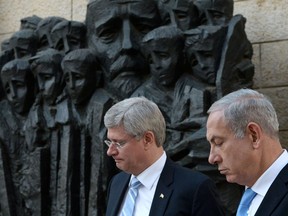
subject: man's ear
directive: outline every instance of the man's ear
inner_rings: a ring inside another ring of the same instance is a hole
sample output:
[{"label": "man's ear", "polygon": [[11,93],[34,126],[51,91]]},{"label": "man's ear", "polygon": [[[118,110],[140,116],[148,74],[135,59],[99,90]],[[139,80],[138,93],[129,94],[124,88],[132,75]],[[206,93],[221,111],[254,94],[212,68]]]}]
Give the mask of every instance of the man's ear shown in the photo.
[{"label": "man's ear", "polygon": [[144,143],[144,147],[146,151],[149,147],[150,149],[151,144],[155,143],[155,137],[153,132],[152,131],[149,131],[145,132],[145,133],[143,137]]},{"label": "man's ear", "polygon": [[262,137],[262,130],[260,126],[256,123],[255,122],[251,122],[247,125],[247,129],[250,140],[251,139],[253,146],[253,148],[259,148],[260,142],[259,142]]}]

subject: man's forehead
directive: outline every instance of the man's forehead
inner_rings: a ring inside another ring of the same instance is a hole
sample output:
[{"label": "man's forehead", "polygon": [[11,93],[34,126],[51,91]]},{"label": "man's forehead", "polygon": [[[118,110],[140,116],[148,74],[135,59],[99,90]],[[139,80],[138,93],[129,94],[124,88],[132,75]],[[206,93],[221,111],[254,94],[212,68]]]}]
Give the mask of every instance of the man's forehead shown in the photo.
[{"label": "man's forehead", "polygon": [[94,21],[96,26],[98,26],[109,21],[109,20],[114,19],[118,17],[131,16],[151,20],[151,22],[155,21],[158,17],[158,13],[157,6],[153,0],[123,1],[121,5],[119,0],[111,0],[107,1],[105,0],[101,0],[98,2],[92,3],[88,8],[88,15],[87,20]]},{"label": "man's forehead", "polygon": [[6,72],[6,73],[1,75],[2,80],[4,84],[12,80],[23,81],[25,81],[26,75],[26,71],[10,70],[12,71]]}]

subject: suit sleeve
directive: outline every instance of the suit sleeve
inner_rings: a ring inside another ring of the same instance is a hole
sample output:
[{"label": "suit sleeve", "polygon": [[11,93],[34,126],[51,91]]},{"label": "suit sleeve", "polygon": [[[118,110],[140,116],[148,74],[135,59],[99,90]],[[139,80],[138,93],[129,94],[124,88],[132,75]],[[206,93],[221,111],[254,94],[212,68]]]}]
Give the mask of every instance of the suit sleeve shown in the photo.
[{"label": "suit sleeve", "polygon": [[219,216],[223,216],[225,215],[224,211],[224,207],[221,201],[220,200],[216,187],[214,183],[211,179],[205,179],[199,186],[195,192],[194,197],[193,207],[193,211],[191,215],[195,216],[196,215],[201,216],[199,215]]}]

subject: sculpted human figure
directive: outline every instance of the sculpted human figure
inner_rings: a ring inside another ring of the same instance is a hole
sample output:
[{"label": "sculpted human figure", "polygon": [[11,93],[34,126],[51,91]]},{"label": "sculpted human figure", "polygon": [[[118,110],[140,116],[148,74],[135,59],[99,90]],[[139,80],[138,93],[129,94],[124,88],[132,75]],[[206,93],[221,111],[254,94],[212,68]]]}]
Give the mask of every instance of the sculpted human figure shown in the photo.
[{"label": "sculpted human figure", "polygon": [[34,77],[31,71],[28,61],[19,59],[15,59],[5,64],[1,71],[1,76],[2,84],[5,90],[7,100],[2,100],[0,103],[0,108],[1,112],[0,119],[1,125],[0,129],[1,151],[1,162],[4,166],[4,172],[1,170],[4,175],[1,179],[1,185],[7,185],[6,189],[1,190],[1,210],[8,215],[22,215],[26,210],[26,201],[23,195],[23,187],[26,187],[23,183],[23,176],[25,161],[25,149],[26,147],[23,127],[26,120],[29,109],[34,101],[35,93],[35,87]]},{"label": "sculpted human figure", "polygon": [[[197,79],[197,83],[203,86],[199,88],[204,92],[204,101],[201,114],[206,117],[206,111],[218,97],[218,91],[217,80],[220,79],[219,68],[220,62],[222,61],[224,49],[224,40],[227,34],[227,26],[200,26],[197,28],[185,32],[186,36],[185,49],[188,63],[192,70],[192,76]],[[196,164],[196,168],[205,173],[207,172],[218,184],[218,188],[222,193],[221,197],[227,209],[227,214],[234,214],[240,197],[242,188],[236,185],[231,184],[227,184],[226,180],[220,176],[214,166],[207,164],[207,160],[209,153],[209,145],[205,139],[206,127],[202,125],[202,127],[196,133],[181,140],[181,142],[177,145],[182,147],[177,150],[180,151],[187,145],[190,150],[188,154],[188,159],[184,157],[182,160],[189,164]],[[223,77],[222,82],[229,86],[233,86],[237,79],[231,79],[229,81]],[[193,143],[197,143],[197,145],[192,145]],[[228,199],[225,197],[231,197]],[[232,70],[229,72],[233,73]]]},{"label": "sculpted human figure", "polygon": [[65,20],[55,25],[51,31],[51,39],[53,43],[53,47],[58,50],[67,53],[73,50],[77,49],[84,48],[85,44],[86,31],[86,27],[84,23],[76,21],[71,21]]},{"label": "sculpted human figure", "polygon": [[76,174],[73,168],[76,151],[75,146],[79,146],[77,130],[70,114],[71,110],[69,106],[69,101],[67,102],[65,94],[63,91],[65,84],[61,67],[61,62],[64,56],[61,52],[54,49],[47,49],[37,53],[34,57],[30,59],[32,70],[37,80],[39,91],[36,101],[30,111],[26,126],[26,138],[28,143],[28,147],[30,151],[41,148],[45,149],[49,153],[48,168],[50,171],[50,175],[46,175],[49,191],[49,209],[52,215],[66,214],[78,207],[71,204],[77,201],[78,197],[76,194],[77,188],[72,184],[75,180]]},{"label": "sculpted human figure", "polygon": [[[1,71],[3,66],[10,61],[14,59],[14,53],[12,49],[10,47],[10,38],[7,39],[2,41],[1,45],[0,60],[0,71]],[[5,94],[4,90],[2,86],[2,82],[0,80],[0,101],[5,98]]]},{"label": "sculpted human figure", "polygon": [[142,48],[148,62],[150,66],[150,71],[151,77],[137,89],[135,91],[132,96],[144,96],[157,104],[165,117],[168,124],[171,123],[171,108],[173,103],[174,91],[174,87],[176,82],[183,72],[184,68],[183,66],[184,60],[183,62],[184,37],[183,32],[175,26],[161,26],[151,31],[144,36]]},{"label": "sculpted human figure", "polygon": [[33,16],[29,16],[21,19],[20,22],[21,22],[20,26],[20,30],[25,29],[29,29],[36,30],[38,24],[42,19],[41,17],[34,15]]},{"label": "sculpted human figure", "polygon": [[51,31],[54,26],[58,23],[65,20],[64,18],[55,16],[50,16],[52,17],[47,17],[42,19],[38,24],[36,29],[35,32],[37,34],[39,42],[38,49],[38,51],[41,51],[49,48],[53,48],[53,43],[51,37]]},{"label": "sculpted human figure", "polygon": [[34,30],[28,29],[24,29],[16,32],[11,36],[9,43],[10,48],[13,50],[15,59],[16,58],[23,58],[28,59],[36,54],[38,46],[38,40],[37,36],[34,32]]},{"label": "sculpted human figure", "polygon": [[228,23],[233,16],[234,5],[234,1],[232,0],[195,0],[194,3],[197,7],[199,11],[199,16],[201,24],[202,25],[224,25],[228,24]]},{"label": "sculpted human figure", "polygon": [[26,138],[28,143],[28,147],[31,152],[35,147],[39,147],[39,145],[47,145],[46,140],[49,136],[45,135],[46,129],[55,127],[56,105],[58,97],[62,92],[64,88],[63,74],[60,66],[63,56],[59,51],[52,49],[47,49],[39,52],[32,58],[30,60],[32,72],[37,80],[37,84],[39,92],[36,100],[29,114],[28,122],[26,125]]},{"label": "sculpted human figure", "polygon": [[80,129],[80,144],[78,157],[80,158],[79,162],[80,178],[80,211],[79,215],[103,215],[104,212],[106,188],[108,185],[108,178],[110,178],[113,173],[113,169],[108,169],[107,164],[109,162],[106,156],[103,141],[106,131],[102,121],[104,114],[111,105],[113,101],[101,85],[102,74],[101,69],[96,57],[91,52],[89,49],[77,49],[68,53],[63,59],[62,64],[67,92],[71,99],[73,107],[73,114],[77,120],[77,124]]},{"label": "sculpted human figure", "polygon": [[[167,139],[165,143],[167,152],[171,157],[179,159],[179,154],[183,154],[182,151],[189,151],[190,147],[185,144],[181,147],[181,140],[191,136],[191,133],[200,130],[200,134],[205,140],[205,133],[202,133],[202,127],[204,127],[206,120],[206,115],[205,110],[209,103],[205,101],[209,98],[209,93],[205,88],[207,87],[204,82],[201,82],[190,73],[184,65],[184,36],[181,30],[174,26],[163,26],[153,30],[144,36],[143,41],[143,51],[150,64],[150,68],[151,78],[141,85],[131,96],[144,96],[158,104],[159,107],[167,121]],[[189,164],[187,159],[186,162],[177,161],[185,165]],[[194,167],[196,162],[191,162]],[[197,151],[198,146],[193,150]]]},{"label": "sculpted human figure", "polygon": [[221,56],[222,48],[224,41],[226,35],[227,29],[226,27],[218,26],[203,26],[203,25],[193,29],[191,29],[185,32],[186,38],[185,47],[185,51],[188,64],[192,71],[193,76],[203,82],[211,85],[215,85],[216,77],[216,72],[218,68]]},{"label": "sculpted human figure", "polygon": [[[0,215],[15,209],[20,213],[39,215],[44,212],[50,215],[102,215],[105,204],[105,195],[107,183],[116,170],[103,154],[103,142],[106,132],[102,125],[103,113],[114,103],[129,97],[143,95],[155,102],[163,112],[167,125],[165,149],[169,157],[181,165],[204,172],[215,180],[230,214],[235,208],[239,191],[215,174],[215,167],[207,163],[209,146],[205,137],[207,116],[206,112],[211,103],[233,90],[243,87],[252,87],[254,69],[251,59],[253,52],[244,30],[245,18],[237,15],[233,17],[233,0],[89,0],[85,23],[70,21],[60,17],[52,17],[40,18],[36,16],[28,17],[21,20],[21,30],[33,32],[38,36],[24,45],[17,38],[16,42],[4,44],[5,55],[0,57],[0,67],[15,58],[31,58],[32,67],[40,91],[34,104],[20,114],[5,100],[1,101],[0,132],[0,155],[7,155],[7,143],[12,143],[11,148],[21,143],[25,134],[24,148],[25,156],[18,162],[24,164],[19,175],[20,180],[17,201],[13,203],[14,197],[10,182],[0,182],[7,186],[0,198]],[[3,172],[7,165],[0,163],[0,175],[6,176],[11,174]],[[37,44],[38,51],[47,51],[32,57],[35,53],[31,47]],[[24,126],[25,130],[18,126],[18,117],[25,122]],[[183,47],[183,31],[186,38],[186,47]],[[66,56],[61,69],[60,65],[64,52]],[[11,44],[16,54],[9,49]],[[19,103],[15,102],[12,106],[18,107]],[[58,49],[52,51],[47,48]]]},{"label": "sculpted human figure", "polygon": [[194,5],[192,0],[159,0],[158,3],[160,14],[164,24],[167,25],[172,25],[176,26],[183,31],[193,28],[197,27],[199,24],[199,20],[198,11]]},{"label": "sculpted human figure", "polygon": [[245,27],[246,19],[241,15],[234,15],[228,24],[228,28],[226,38],[224,43],[217,73],[216,83],[217,93],[217,98],[219,99],[225,95],[233,91],[243,88],[251,88],[253,84],[254,69],[254,65],[252,61],[253,50],[251,42],[249,41],[245,32]]},{"label": "sculpted human figure", "polygon": [[87,10],[86,21],[88,41],[88,45],[98,57],[103,68],[104,76],[105,88],[118,98],[122,98],[129,97],[134,90],[143,82],[143,80],[149,71],[149,67],[140,51],[140,43],[145,34],[151,30],[159,26],[161,21],[155,0],[130,0],[126,1],[120,0],[95,0],[89,2]]}]

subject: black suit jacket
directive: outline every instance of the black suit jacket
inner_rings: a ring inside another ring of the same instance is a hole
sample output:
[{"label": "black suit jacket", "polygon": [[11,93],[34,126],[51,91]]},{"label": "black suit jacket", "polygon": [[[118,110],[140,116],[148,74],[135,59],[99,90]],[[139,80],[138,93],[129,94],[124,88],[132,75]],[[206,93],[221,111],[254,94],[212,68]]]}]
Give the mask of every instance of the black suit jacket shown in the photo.
[{"label": "black suit jacket", "polygon": [[270,187],[256,213],[255,216],[288,216],[288,164],[287,164],[278,175]]},{"label": "black suit jacket", "polygon": [[[167,159],[157,185],[154,197],[152,203],[149,216],[205,216],[221,216],[225,214],[219,200],[214,182],[202,173],[193,171],[189,169],[180,166],[168,159]],[[106,216],[116,216],[123,200],[127,189],[130,178],[129,174],[121,172],[113,178],[110,184],[108,192],[108,199]],[[162,194],[165,196],[160,196]]]}]

